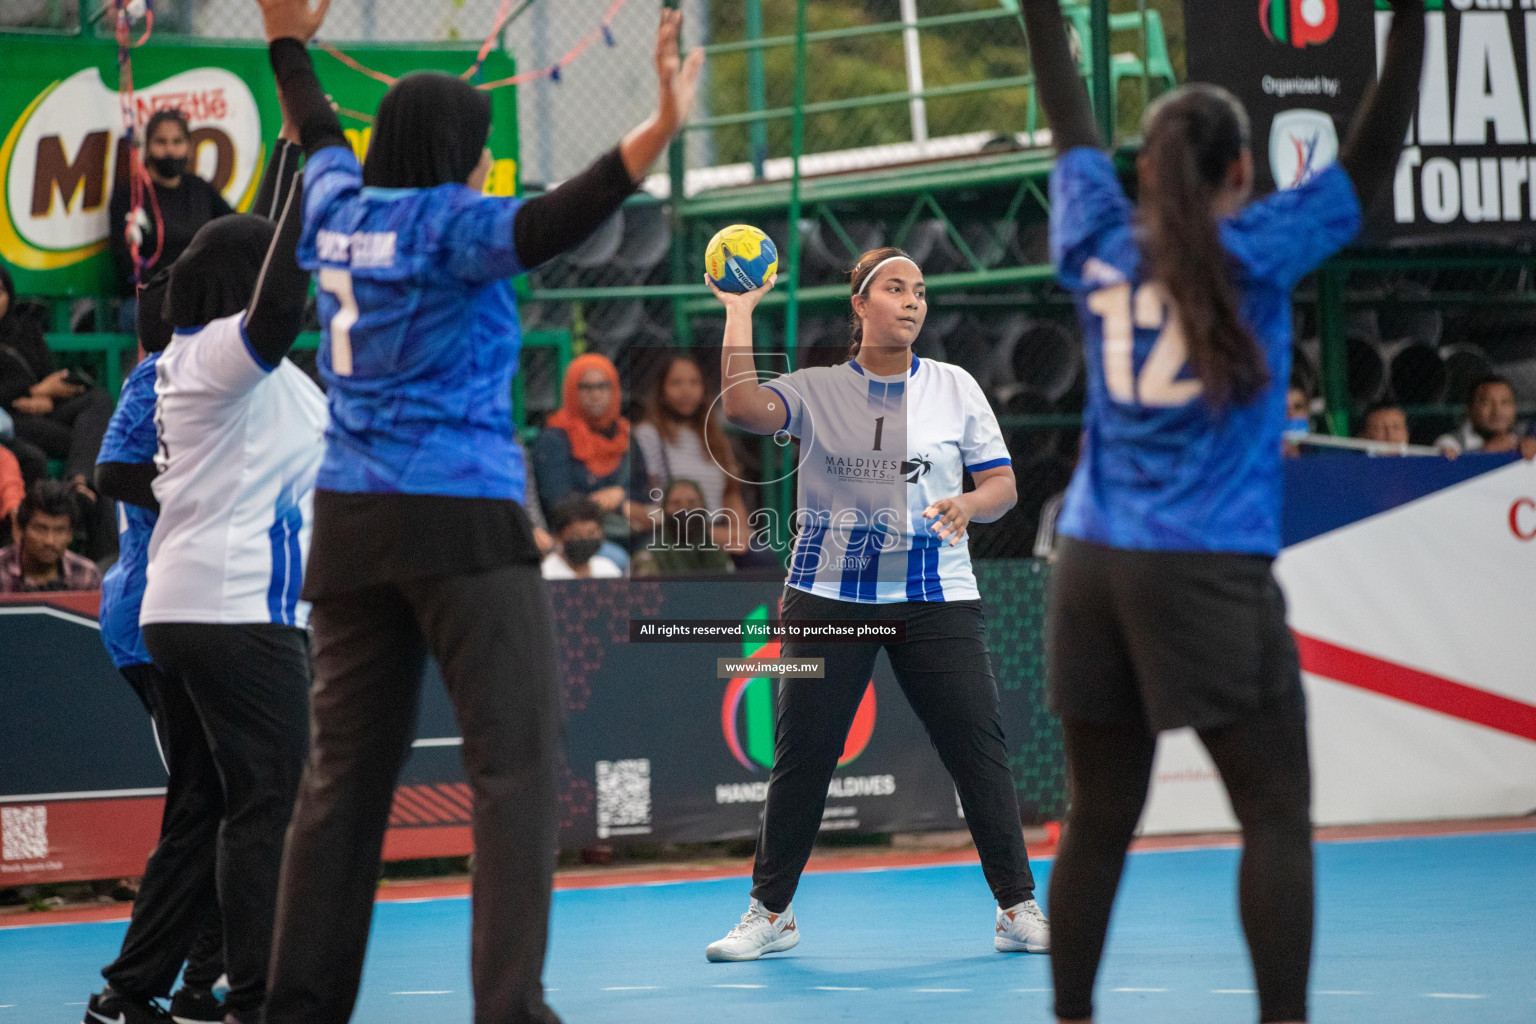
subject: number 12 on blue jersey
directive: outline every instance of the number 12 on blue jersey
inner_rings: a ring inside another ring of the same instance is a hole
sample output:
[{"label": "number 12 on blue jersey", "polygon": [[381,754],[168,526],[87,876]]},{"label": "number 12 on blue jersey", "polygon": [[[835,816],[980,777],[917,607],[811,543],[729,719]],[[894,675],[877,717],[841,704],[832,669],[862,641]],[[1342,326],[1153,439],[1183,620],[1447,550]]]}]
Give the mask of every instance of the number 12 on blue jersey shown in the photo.
[{"label": "number 12 on blue jersey", "polygon": [[[1128,282],[1092,291],[1086,299],[1087,308],[1102,319],[1104,379],[1111,398],[1120,403],[1162,408],[1186,406],[1203,392],[1200,380],[1178,378],[1188,359],[1187,343],[1177,312],[1162,285],[1150,282],[1133,289]],[[1136,329],[1160,331],[1138,375],[1134,369],[1134,342]]]}]

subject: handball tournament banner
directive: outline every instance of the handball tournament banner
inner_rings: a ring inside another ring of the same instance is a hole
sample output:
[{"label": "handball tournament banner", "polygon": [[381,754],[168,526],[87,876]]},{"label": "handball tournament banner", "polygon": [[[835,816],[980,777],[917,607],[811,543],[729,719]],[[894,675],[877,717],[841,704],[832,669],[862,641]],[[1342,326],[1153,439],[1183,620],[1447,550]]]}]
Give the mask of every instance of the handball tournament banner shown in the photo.
[{"label": "handball tournament banner", "polygon": [[[1473,238],[1498,241],[1528,238],[1536,219],[1536,3],[1531,0],[1429,0],[1420,105],[1401,157],[1391,197],[1369,212],[1368,234],[1377,241],[1433,243]],[[1253,145],[1259,190],[1289,188],[1336,159],[1343,138],[1378,68],[1392,15],[1363,0],[1184,0],[1188,33],[1186,54],[1189,79],[1217,83],[1236,93],[1253,118]]]},{"label": "handball tournament banner", "polygon": [[[562,845],[570,849],[598,843],[702,841],[756,836],[773,754],[773,679],[746,674],[721,679],[721,660],[777,657],[777,644],[743,639],[697,643],[630,643],[631,620],[709,620],[761,625],[776,619],[782,585],[763,581],[677,582],[592,580],[553,583],[550,587],[563,669],[567,759],[560,785]],[[45,604],[34,597],[0,601],[0,821],[3,827],[0,885],[138,874],[156,839],[165,779],[148,716],[105,656],[95,622],[95,595],[71,595]],[[900,832],[965,828],[953,786],[882,657],[857,715],[829,793],[823,831]],[[1030,562],[984,562],[977,566],[1021,811],[1028,822],[1058,818],[1064,808],[1064,770],[1057,727],[1044,708],[1042,632],[1046,567]],[[385,851],[388,859],[463,855],[471,852],[470,793],[461,765],[461,739],[440,678],[429,668],[413,750],[397,789]]]},{"label": "handball tournament banner", "polygon": [[[1536,630],[1531,627],[1536,594],[1536,465],[1509,454],[1370,458],[1325,454],[1285,460],[1284,549],[1275,569],[1286,595],[1306,688],[1313,774],[1313,817],[1321,825],[1527,815],[1536,807]],[[1143,829],[1150,832],[1219,831],[1237,827],[1214,767],[1193,734],[1183,730],[1162,736]]]},{"label": "handball tournament banner", "polygon": [[[118,49],[111,39],[55,38],[0,33],[0,65],[6,69],[0,100],[0,256],[13,272],[18,293],[47,295],[92,294],[111,288],[112,266],[107,252],[108,208],[114,184],[126,167],[125,122],[119,99]],[[193,151],[189,166],[213,184],[235,210],[249,208],[282,119],[265,46],[243,43],[188,45],[178,39],[133,50],[134,122],[140,130],[155,111],[175,106],[189,118]],[[343,128],[358,155],[366,152],[370,124],[357,115],[372,115],[386,88],[316,49],[312,53],[324,88],[341,110]],[[442,70],[457,74],[473,62],[477,47],[438,46],[430,49],[349,47],[360,61],[388,74],[401,75],[414,70]],[[492,91],[493,121],[489,145],[496,160],[486,191],[510,195],[515,191],[518,150],[515,89]],[[498,51],[488,56],[482,73],[495,80],[513,74],[511,58]]]}]

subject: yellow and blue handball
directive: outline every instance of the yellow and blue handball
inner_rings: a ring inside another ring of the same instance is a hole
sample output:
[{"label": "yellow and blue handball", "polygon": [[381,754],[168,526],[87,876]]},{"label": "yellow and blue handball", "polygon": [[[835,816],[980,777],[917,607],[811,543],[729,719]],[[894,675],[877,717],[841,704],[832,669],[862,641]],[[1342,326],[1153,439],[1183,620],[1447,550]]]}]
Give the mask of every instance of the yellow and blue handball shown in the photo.
[{"label": "yellow and blue handball", "polygon": [[743,293],[760,287],[777,272],[778,256],[776,245],[762,230],[750,225],[736,224],[724,228],[714,235],[707,246],[705,258],[706,272],[713,283],[723,292]]}]

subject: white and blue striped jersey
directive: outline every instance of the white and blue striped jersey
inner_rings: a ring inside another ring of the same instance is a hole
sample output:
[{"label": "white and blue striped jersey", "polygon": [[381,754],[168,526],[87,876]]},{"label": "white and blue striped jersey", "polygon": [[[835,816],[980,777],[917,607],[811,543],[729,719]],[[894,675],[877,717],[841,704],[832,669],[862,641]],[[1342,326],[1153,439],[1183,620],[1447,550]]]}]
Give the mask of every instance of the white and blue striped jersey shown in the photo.
[{"label": "white and blue striped jersey", "polygon": [[800,370],[764,383],[785,401],[785,431],[801,440],[797,513],[798,532],[786,584],[829,599],[871,604],[979,599],[966,538],[953,546],[940,539],[923,512],[932,502],[961,495],[964,471],[977,472],[1012,464],[995,417],[977,382],[960,366],[914,357],[907,373],[884,378],[867,373],[857,362]]},{"label": "white and blue striped jersey", "polygon": [[299,599],[311,531],[314,483],[323,457],[327,412],[322,391],[286,358],[275,367],[265,364],[244,336],[243,313],[212,322],[194,331],[177,333],[157,364],[155,420],[158,436],[154,493],[162,509],[151,540],[140,623],[282,624],[306,627],[309,607]]}]

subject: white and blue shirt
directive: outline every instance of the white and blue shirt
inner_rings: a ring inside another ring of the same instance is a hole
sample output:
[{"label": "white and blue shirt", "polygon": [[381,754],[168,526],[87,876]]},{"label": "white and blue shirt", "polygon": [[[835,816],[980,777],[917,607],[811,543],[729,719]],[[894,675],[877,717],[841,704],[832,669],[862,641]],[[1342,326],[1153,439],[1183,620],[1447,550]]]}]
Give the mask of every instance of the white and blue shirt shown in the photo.
[{"label": "white and blue shirt", "polygon": [[244,337],[242,312],[175,336],[156,366],[157,476],[152,487],[162,509],[151,540],[140,623],[281,624],[306,627],[309,608],[299,597],[312,527],[315,481],[325,449],[326,406],[320,388],[286,358],[275,367],[264,363]]},{"label": "white and blue shirt", "polygon": [[963,474],[1012,465],[996,419],[978,383],[960,366],[914,357],[907,373],[886,377],[871,375],[855,361],[832,367],[808,368],[764,382],[785,404],[785,432],[801,440],[797,509],[798,531],[786,585],[830,599],[868,604],[979,599],[966,538],[953,546],[939,537],[923,512],[931,503],[962,494]]},{"label": "white and blue shirt", "polygon": [[[149,542],[158,516],[154,511],[125,503],[117,503],[117,514],[120,538],[119,558],[103,575],[99,616],[102,640],[116,668],[151,663],[138,620],[145,586]],[[141,360],[124,383],[98,457],[98,463],[152,464],[158,443],[154,418],[156,401],[155,388],[158,353],[151,353]]]}]

